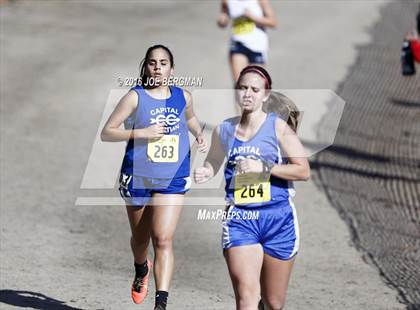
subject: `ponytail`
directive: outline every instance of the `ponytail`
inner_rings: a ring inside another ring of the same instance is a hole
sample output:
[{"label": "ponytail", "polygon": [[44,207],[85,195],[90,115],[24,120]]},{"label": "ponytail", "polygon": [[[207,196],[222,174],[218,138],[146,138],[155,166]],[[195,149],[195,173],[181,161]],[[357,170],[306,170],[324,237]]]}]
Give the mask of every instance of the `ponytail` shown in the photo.
[{"label": "ponytail", "polygon": [[300,113],[296,105],[291,99],[284,95],[278,92],[271,91],[270,95],[267,101],[264,103],[262,108],[264,112],[269,113],[273,112],[279,117],[286,121],[293,131],[297,132],[298,127],[300,120]]}]

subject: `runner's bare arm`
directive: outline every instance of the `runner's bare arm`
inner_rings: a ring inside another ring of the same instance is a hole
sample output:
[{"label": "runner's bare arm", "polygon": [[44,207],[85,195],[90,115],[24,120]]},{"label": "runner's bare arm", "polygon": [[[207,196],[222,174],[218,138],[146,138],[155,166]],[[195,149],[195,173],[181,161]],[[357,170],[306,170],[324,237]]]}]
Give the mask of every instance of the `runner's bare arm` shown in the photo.
[{"label": "runner's bare arm", "polygon": [[201,135],[202,135],[202,129],[193,109],[192,96],[190,92],[186,90],[184,90],[184,95],[186,102],[186,106],[185,110],[187,122],[190,131],[196,138]]},{"label": "runner's bare arm", "polygon": [[218,126],[213,130],[211,144],[209,152],[203,166],[207,168],[211,169],[211,175],[212,177],[217,174],[220,168],[223,163],[225,156],[220,140],[219,135],[219,126]]},{"label": "runner's bare arm", "polygon": [[218,127],[213,132],[212,137],[212,141],[210,150],[206,159],[202,167],[199,167],[194,170],[193,175],[194,181],[199,184],[204,183],[210,180],[218,171],[224,160],[224,155],[222,147],[220,143],[219,136]]},{"label": "runner's bare arm", "polygon": [[222,0],[221,5],[221,12],[218,18],[217,23],[220,28],[225,28],[229,23],[230,18],[227,4],[227,0]]},{"label": "runner's bare arm", "polygon": [[303,180],[304,181],[308,180],[310,176],[310,169],[305,150],[295,132],[281,119],[276,119],[276,133],[282,150],[287,156],[289,163],[287,164],[280,164],[274,165],[271,171],[271,174],[280,178],[293,181]]},{"label": "runner's bare arm", "polygon": [[264,27],[276,28],[277,26],[277,19],[270,3],[268,0],[259,0],[259,3],[261,7],[263,12],[263,16],[262,17],[258,17],[253,15],[247,10],[245,10],[244,15],[246,17],[254,21],[257,26]]},{"label": "runner's bare arm", "polygon": [[101,141],[114,142],[127,141],[131,139],[144,138],[157,138],[162,136],[164,132],[164,126],[159,124],[142,129],[128,129],[128,130],[120,128],[121,124],[133,113],[136,111],[138,100],[138,94],[134,91],[129,91],[124,97],[123,96],[110,116],[101,132]]},{"label": "runner's bare arm", "polygon": [[207,151],[208,147],[206,139],[204,137],[203,132],[204,128],[201,127],[199,122],[193,110],[192,97],[191,93],[189,91],[185,90],[184,91],[184,95],[186,102],[186,117],[188,126],[190,131],[195,137],[197,141],[198,145],[198,150],[203,153]]}]

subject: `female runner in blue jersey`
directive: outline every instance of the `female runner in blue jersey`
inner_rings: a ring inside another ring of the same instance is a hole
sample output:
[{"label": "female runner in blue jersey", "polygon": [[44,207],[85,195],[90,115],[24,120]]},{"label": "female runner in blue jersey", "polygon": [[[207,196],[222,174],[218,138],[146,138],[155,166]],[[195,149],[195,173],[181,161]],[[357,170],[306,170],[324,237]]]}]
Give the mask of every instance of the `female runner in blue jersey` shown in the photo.
[{"label": "female runner in blue jersey", "polygon": [[[199,122],[193,111],[191,94],[187,91],[165,83],[173,73],[174,62],[172,53],[166,46],[156,45],[149,48],[141,65],[141,83],[129,91],[120,101],[104,126],[101,136],[103,141],[128,141],[122,166],[120,180],[120,192],[125,201],[132,234],[131,245],[135,263],[135,276],[131,290],[132,299],[137,304],[142,303],[147,294],[149,277],[152,265],[147,257],[149,241],[151,237],[155,254],[154,265],[156,289],[155,309],[166,309],[168,293],[173,272],[174,260],[172,242],[177,223],[181,213],[184,195],[190,187],[190,162],[189,131],[197,138],[199,152],[207,151],[207,143],[203,137]],[[124,122],[126,129],[119,128]]]},{"label": "female runner in blue jersey", "polygon": [[[291,198],[294,194],[292,181],[309,179],[310,168],[302,145],[293,130],[280,118],[274,113],[265,113],[262,105],[270,96],[271,78],[265,69],[259,66],[247,66],[240,74],[237,84],[237,96],[242,111],[241,116],[226,120],[213,131],[211,147],[204,165],[194,171],[194,178],[197,183],[206,182],[215,175],[227,156],[227,163],[224,171],[226,182],[227,217],[223,224],[222,246],[235,293],[237,309],[257,309],[258,305],[262,308],[264,303],[267,309],[281,309],[284,304],[290,275],[299,244],[299,237],[296,214]],[[250,211],[256,211],[257,217],[248,216]]]}]

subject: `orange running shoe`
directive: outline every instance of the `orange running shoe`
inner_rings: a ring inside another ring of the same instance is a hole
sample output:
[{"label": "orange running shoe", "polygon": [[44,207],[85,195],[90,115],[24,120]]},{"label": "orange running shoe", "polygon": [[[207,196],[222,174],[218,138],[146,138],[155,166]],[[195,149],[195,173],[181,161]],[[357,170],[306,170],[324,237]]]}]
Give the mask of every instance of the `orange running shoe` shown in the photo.
[{"label": "orange running shoe", "polygon": [[137,304],[139,304],[143,302],[146,297],[148,292],[148,288],[149,276],[152,268],[152,264],[150,260],[147,258],[147,262],[148,270],[147,274],[143,277],[136,277],[133,282],[131,290],[131,294],[133,302]]}]

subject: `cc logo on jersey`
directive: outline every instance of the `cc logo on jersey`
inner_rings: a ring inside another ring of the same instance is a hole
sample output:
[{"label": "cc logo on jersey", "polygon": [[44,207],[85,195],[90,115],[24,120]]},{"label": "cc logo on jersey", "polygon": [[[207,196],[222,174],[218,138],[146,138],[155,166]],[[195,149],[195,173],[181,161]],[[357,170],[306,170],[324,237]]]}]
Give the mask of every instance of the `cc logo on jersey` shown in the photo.
[{"label": "cc logo on jersey", "polygon": [[172,126],[178,123],[181,120],[174,114],[168,114],[166,117],[164,114],[160,114],[155,118],[151,118],[150,122],[151,124],[162,123],[162,122],[166,123],[166,125]]}]

